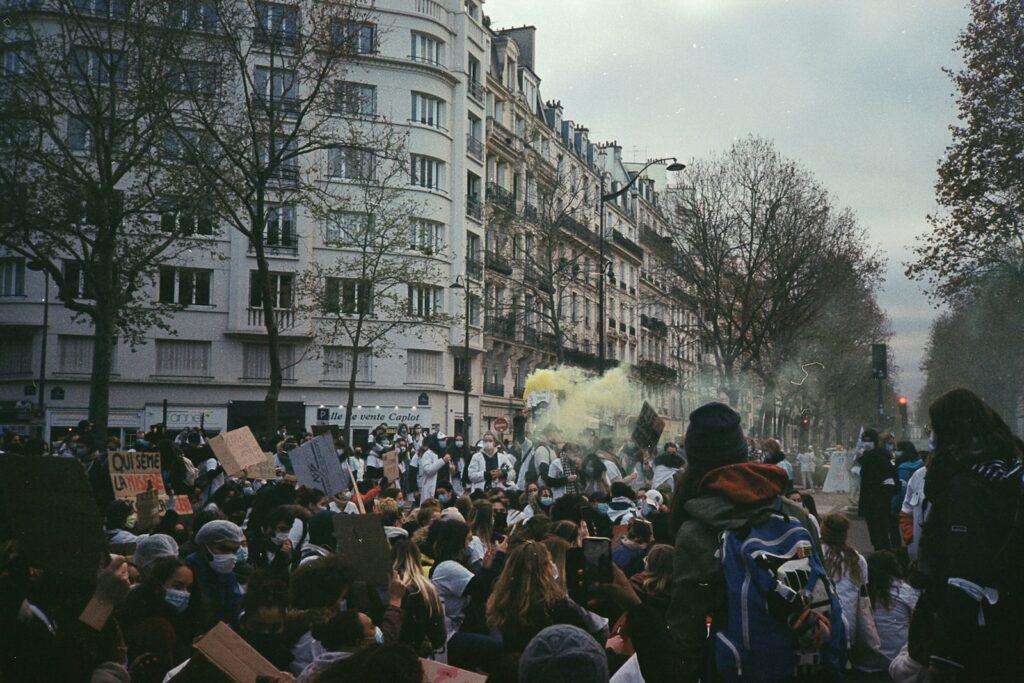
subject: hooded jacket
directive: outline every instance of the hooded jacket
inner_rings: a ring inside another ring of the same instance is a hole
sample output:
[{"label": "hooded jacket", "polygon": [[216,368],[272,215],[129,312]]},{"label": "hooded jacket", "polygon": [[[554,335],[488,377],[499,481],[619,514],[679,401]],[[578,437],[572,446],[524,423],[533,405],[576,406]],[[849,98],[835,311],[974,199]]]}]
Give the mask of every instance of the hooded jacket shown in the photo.
[{"label": "hooded jacket", "polygon": [[708,635],[706,619],[710,615],[718,630],[727,619],[727,594],[721,559],[719,555],[722,532],[758,523],[772,512],[781,500],[785,512],[799,521],[810,533],[819,552],[820,544],[816,530],[802,507],[780,496],[789,481],[785,471],[774,465],[758,463],[739,463],[713,469],[701,480],[698,494],[683,504],[686,518],[676,534],[673,578],[667,620],[675,648],[682,660],[680,681],[697,681],[705,671],[708,660]]}]

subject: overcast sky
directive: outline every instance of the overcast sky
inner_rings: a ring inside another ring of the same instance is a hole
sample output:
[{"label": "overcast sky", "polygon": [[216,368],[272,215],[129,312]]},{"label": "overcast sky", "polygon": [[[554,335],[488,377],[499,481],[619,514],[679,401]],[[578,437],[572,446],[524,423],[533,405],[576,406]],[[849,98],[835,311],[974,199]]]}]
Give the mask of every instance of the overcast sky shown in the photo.
[{"label": "overcast sky", "polygon": [[901,274],[916,236],[927,230],[926,215],[934,209],[935,168],[949,139],[948,125],[956,119],[952,83],[941,69],[960,63],[952,44],[970,16],[962,0],[857,0],[853,3],[830,0],[487,0],[484,8],[495,28],[529,24],[537,27],[537,69],[544,99],[561,99],[567,117],[591,128],[591,140],[619,140],[627,160],[666,155],[691,158],[727,148],[734,139],[752,133],[772,139],[781,153],[805,164],[843,204],[850,205],[890,262],[882,303],[892,319],[901,390],[915,394],[924,382],[919,367],[933,309],[918,287]]}]

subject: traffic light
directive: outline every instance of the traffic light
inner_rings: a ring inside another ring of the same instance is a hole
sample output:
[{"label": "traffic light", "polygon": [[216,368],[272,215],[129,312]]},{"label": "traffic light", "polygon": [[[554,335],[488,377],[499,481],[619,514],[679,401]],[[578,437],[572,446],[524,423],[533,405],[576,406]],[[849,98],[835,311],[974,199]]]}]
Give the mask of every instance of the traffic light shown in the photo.
[{"label": "traffic light", "polygon": [[902,425],[905,430],[908,425],[908,399],[905,395],[898,398],[898,406]]},{"label": "traffic light", "polygon": [[806,413],[804,413],[801,417],[801,426],[806,427],[810,426],[810,416]]},{"label": "traffic light", "polygon": [[887,348],[886,344],[872,344],[872,376],[876,379],[887,379],[888,375],[887,370]]}]

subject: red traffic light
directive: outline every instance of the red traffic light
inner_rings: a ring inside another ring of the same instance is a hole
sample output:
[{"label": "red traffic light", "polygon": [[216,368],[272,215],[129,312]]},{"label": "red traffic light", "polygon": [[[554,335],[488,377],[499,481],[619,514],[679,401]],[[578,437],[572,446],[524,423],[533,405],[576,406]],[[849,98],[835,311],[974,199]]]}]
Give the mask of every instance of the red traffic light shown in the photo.
[{"label": "red traffic light", "polygon": [[904,406],[908,404],[908,398],[905,396],[901,396],[898,398],[898,402],[900,405],[904,405]]}]

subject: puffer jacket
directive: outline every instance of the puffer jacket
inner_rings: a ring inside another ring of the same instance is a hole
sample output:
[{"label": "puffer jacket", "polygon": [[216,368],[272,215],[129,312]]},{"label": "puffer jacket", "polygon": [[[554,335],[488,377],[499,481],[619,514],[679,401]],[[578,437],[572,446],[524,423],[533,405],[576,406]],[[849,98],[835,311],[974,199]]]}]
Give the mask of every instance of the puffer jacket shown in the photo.
[{"label": "puffer jacket", "polygon": [[667,621],[677,654],[681,658],[678,681],[697,682],[706,671],[709,645],[706,620],[709,615],[716,624],[725,624],[728,615],[726,587],[720,554],[722,532],[757,523],[770,514],[781,500],[785,513],[797,519],[810,533],[820,552],[820,543],[816,530],[803,508],[780,496],[788,482],[787,473],[777,466],[759,463],[740,463],[721,467],[710,471],[700,482],[699,495],[687,501],[684,507],[687,518],[676,533],[673,579]]}]

